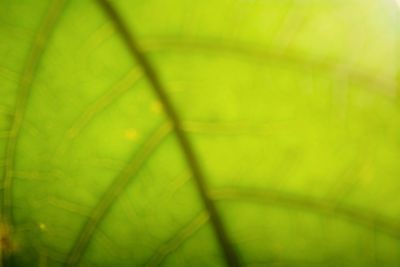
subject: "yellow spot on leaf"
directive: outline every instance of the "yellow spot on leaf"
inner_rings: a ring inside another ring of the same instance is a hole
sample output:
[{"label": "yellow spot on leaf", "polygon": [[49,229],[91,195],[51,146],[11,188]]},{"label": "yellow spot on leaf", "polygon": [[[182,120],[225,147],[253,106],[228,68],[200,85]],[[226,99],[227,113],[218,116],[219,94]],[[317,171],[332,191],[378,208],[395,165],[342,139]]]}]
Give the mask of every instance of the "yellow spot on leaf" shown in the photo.
[{"label": "yellow spot on leaf", "polygon": [[138,138],[138,134],[136,130],[131,128],[131,129],[126,130],[125,132],[125,136],[127,140],[133,141],[137,139]]},{"label": "yellow spot on leaf", "polygon": [[39,228],[43,231],[45,231],[47,228],[45,224],[44,223],[40,223],[39,226]]},{"label": "yellow spot on leaf", "polygon": [[160,113],[163,109],[162,103],[158,101],[154,101],[151,105],[151,111],[155,112],[156,113]]}]

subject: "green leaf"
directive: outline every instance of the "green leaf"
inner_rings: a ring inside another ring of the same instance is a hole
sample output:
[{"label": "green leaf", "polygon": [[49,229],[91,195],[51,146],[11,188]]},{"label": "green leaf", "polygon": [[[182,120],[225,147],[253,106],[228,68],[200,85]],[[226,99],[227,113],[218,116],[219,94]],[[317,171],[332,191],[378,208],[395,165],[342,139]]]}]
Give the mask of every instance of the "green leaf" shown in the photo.
[{"label": "green leaf", "polygon": [[281,0],[135,0],[46,0],[0,0],[0,145],[1,149],[0,222],[0,266],[357,266],[398,266],[400,262],[400,102],[400,8],[396,0]]}]

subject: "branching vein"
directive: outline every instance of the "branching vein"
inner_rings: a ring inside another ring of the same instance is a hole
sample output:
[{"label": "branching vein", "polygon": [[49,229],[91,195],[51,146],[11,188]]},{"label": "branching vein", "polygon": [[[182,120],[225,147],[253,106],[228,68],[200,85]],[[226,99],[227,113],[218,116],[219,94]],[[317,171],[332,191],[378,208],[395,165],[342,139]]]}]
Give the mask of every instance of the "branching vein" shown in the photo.
[{"label": "branching vein", "polygon": [[358,207],[338,204],[332,201],[313,198],[296,194],[269,190],[240,189],[241,188],[222,188],[218,189],[215,189],[210,192],[211,197],[215,200],[237,200],[268,204],[273,205],[285,206],[290,208],[299,209],[326,215],[343,218],[357,224],[363,225],[370,228],[379,230],[393,237],[400,238],[400,222],[368,210],[365,210]]},{"label": "branching vein", "polygon": [[120,194],[125,190],[127,185],[133,178],[138,171],[149,156],[167,135],[171,130],[171,123],[165,123],[156,130],[142,146],[131,161],[121,172],[112,183],[95,207],[90,213],[89,217],[71,250],[67,259],[66,266],[76,266],[81,259],[96,229],[107,213],[110,208],[115,202]]},{"label": "branching vein", "polygon": [[[12,121],[9,133],[8,134],[6,143],[5,166],[2,184],[3,190],[1,205],[1,217],[2,223],[8,225],[12,232],[13,219],[12,208],[12,196],[13,172],[15,164],[15,153],[17,145],[18,137],[21,127],[32,85],[40,62],[56,23],[64,7],[66,0],[59,0],[53,2],[49,8],[37,33],[21,77],[19,83],[14,113],[12,117]],[[1,249],[0,257],[3,261],[7,259],[3,256],[5,251]]]},{"label": "branching vein", "polygon": [[141,77],[141,73],[139,69],[134,68],[128,72],[128,73],[122,80],[118,82],[109,90],[102,96],[93,103],[86,108],[86,109],[74,123],[67,131],[64,136],[58,149],[55,159],[59,159],[61,155],[65,152],[71,142],[82,130],[96,115],[105,109],[119,97],[124,94],[127,90],[131,88],[137,80]]},{"label": "branching vein", "polygon": [[185,241],[193,235],[208,221],[209,217],[207,213],[203,212],[195,218],[186,226],[182,229],[172,238],[167,242],[158,248],[156,252],[146,265],[148,267],[159,266],[166,257],[181,246]]}]

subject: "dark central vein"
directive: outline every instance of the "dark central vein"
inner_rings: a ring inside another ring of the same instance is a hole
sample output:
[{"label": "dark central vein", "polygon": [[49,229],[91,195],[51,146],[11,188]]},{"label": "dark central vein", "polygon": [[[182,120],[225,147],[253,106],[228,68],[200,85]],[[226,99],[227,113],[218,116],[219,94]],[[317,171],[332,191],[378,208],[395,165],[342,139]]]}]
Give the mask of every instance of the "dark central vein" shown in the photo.
[{"label": "dark central vein", "polygon": [[192,146],[182,127],[181,120],[166,91],[158,75],[149,61],[138,45],[134,37],[127,27],[125,22],[118,13],[114,6],[107,0],[97,0],[100,6],[113,22],[134,59],[138,62],[157,96],[163,105],[165,111],[173,126],[179,143],[185,156],[188,165],[191,171],[202,201],[210,216],[210,220],[223,253],[227,264],[230,266],[239,266],[239,259],[231,244],[220,216],[215,205],[208,195],[207,187],[202,170],[193,151]]}]

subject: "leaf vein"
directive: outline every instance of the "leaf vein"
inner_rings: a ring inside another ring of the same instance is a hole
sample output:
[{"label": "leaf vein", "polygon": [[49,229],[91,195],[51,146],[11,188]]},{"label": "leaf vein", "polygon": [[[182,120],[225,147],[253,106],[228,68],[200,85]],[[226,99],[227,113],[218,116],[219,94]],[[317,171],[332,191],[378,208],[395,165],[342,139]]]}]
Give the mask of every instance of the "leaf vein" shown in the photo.
[{"label": "leaf vein", "polygon": [[309,56],[309,57],[299,55],[296,51],[282,51],[279,47],[275,48],[269,47],[265,48],[258,45],[251,45],[243,43],[238,43],[231,40],[208,40],[183,38],[179,39],[167,38],[157,38],[144,40],[140,42],[145,52],[180,50],[197,50],[210,52],[227,53],[236,55],[261,62],[283,62],[306,68],[307,67],[322,73],[330,73],[336,79],[349,79],[365,86],[375,88],[378,92],[383,92],[385,96],[393,98],[396,93],[397,87],[397,82],[389,77],[381,76],[352,68],[344,63],[334,63]]},{"label": "leaf vein", "polygon": [[112,103],[125,93],[129,89],[133,86],[136,81],[141,77],[141,73],[139,69],[133,68],[121,80],[112,86],[112,88],[86,108],[85,110],[65,133],[63,138],[56,153],[55,160],[58,160],[65,152],[68,148],[72,141],[79,135],[86,125],[98,114],[104,110]]},{"label": "leaf vein", "polygon": [[[66,1],[67,0],[60,0],[53,2],[46,13],[44,18],[36,35],[29,54],[21,77],[19,82],[14,113],[12,119],[10,130],[6,140],[5,163],[2,185],[3,191],[1,205],[1,217],[2,223],[9,225],[10,229],[13,224],[12,203],[12,194],[13,172],[15,161],[15,153],[18,141],[18,137],[21,127],[30,92],[38,66],[47,46],[47,44],[55,27],[57,21],[61,14]],[[0,257],[5,265],[6,257],[1,257],[4,253],[2,248],[0,251]]]},{"label": "leaf vein", "polygon": [[128,184],[135,176],[135,175],[150,155],[167,135],[171,130],[171,123],[163,123],[150,137],[142,146],[128,165],[121,171],[120,175],[116,177],[110,186],[96,205],[91,211],[88,219],[82,229],[71,249],[68,258],[67,256],[66,266],[76,266],[81,259],[95,231],[107,213],[107,212],[115,202],[120,194],[122,193]]},{"label": "leaf vein", "polygon": [[368,227],[369,228],[378,230],[396,238],[400,238],[400,223],[394,220],[379,214],[353,206],[336,203],[328,200],[316,199],[309,197],[291,193],[268,190],[261,190],[233,188],[218,188],[209,193],[214,200],[239,200],[267,204],[276,205],[305,210],[321,214],[344,218],[351,222]]},{"label": "leaf vein", "polygon": [[182,229],[173,237],[168,241],[157,249],[156,253],[154,254],[146,265],[148,267],[159,266],[166,257],[174,251],[175,251],[188,239],[192,236],[209,220],[209,216],[207,212],[203,212],[197,216],[187,225]]}]

